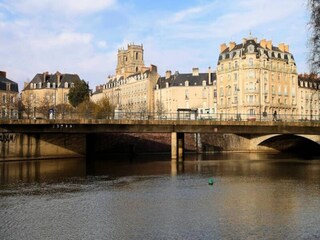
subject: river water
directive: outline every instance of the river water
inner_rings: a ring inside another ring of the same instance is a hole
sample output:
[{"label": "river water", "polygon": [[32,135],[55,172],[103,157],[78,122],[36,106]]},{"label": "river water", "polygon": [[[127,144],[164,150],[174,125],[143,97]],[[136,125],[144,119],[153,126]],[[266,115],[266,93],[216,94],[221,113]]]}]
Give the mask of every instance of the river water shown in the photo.
[{"label": "river water", "polygon": [[[17,239],[69,239],[228,239],[320,239],[320,158],[308,159],[293,156],[273,154],[244,154],[187,155],[184,164],[172,163],[168,156],[142,156],[127,160],[122,157],[108,157],[86,164],[85,159],[33,160],[0,163],[0,240]],[[208,184],[209,178],[214,181],[213,185]]]}]

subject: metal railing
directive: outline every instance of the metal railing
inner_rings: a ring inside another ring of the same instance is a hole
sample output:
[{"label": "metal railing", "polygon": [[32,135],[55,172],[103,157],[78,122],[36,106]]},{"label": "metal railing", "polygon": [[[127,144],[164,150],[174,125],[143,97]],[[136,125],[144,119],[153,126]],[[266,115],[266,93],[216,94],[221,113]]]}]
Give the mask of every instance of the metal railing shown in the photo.
[{"label": "metal railing", "polygon": [[[181,113],[176,112],[159,114],[154,112],[153,113],[145,112],[130,112],[122,111],[101,113],[97,115],[93,112],[88,111],[86,112],[78,112],[74,111],[54,116],[53,120],[54,119],[63,119],[67,120],[86,119],[96,119],[125,120],[158,120],[162,121],[169,120],[179,120],[202,121],[206,120],[213,121],[265,121],[288,122],[320,122],[320,115],[284,114],[279,114],[275,115],[267,113],[259,114],[250,114],[238,112],[238,113],[223,112],[217,113]],[[37,114],[35,117],[30,117],[23,116],[22,119],[50,119],[50,117]]]}]

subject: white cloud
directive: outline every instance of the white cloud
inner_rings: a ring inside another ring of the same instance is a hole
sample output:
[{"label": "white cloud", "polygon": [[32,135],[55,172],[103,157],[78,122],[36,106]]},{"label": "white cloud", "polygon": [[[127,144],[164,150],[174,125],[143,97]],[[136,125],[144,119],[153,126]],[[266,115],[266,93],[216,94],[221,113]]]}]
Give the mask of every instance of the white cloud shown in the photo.
[{"label": "white cloud", "polygon": [[30,15],[39,14],[39,13],[44,15],[49,14],[54,14],[57,18],[61,17],[61,14],[68,15],[85,15],[90,14],[110,8],[115,6],[117,0],[65,0],[6,0],[3,4],[11,11],[17,11],[24,14]]},{"label": "white cloud", "polygon": [[202,7],[193,7],[195,8],[191,8],[181,11],[177,12],[169,21],[171,21],[173,23],[182,21],[189,17],[194,16],[194,14],[196,14],[201,12],[206,8]]}]

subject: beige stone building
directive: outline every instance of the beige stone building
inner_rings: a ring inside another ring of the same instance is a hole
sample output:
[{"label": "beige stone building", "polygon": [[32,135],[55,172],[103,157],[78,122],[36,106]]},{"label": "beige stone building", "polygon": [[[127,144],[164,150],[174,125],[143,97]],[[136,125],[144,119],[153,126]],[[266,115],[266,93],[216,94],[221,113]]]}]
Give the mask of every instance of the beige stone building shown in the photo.
[{"label": "beige stone building", "polygon": [[303,74],[299,74],[298,79],[298,101],[299,115],[301,120],[320,120],[320,79],[318,78],[314,75]]},{"label": "beige stone building", "polygon": [[289,46],[282,43],[277,46],[273,46],[272,41],[261,40],[259,43],[256,38],[249,37],[244,39],[242,43],[238,44],[231,42],[228,46],[225,44],[221,44],[219,57],[217,67],[217,102],[218,110],[222,118],[227,119],[232,119],[236,118],[256,120],[270,120],[275,111],[278,119],[297,119],[299,111],[298,104],[298,85],[296,64],[293,56],[289,51]]},{"label": "beige stone building", "polygon": [[0,87],[1,103],[0,116],[2,119],[5,118],[15,119],[18,118],[18,96],[19,92],[17,83],[13,81],[8,79],[6,76],[6,72],[2,71],[0,71]]},{"label": "beige stone building", "polygon": [[71,87],[73,87],[75,82],[81,80],[77,74],[61,74],[59,71],[54,74],[50,74],[47,72],[35,74],[35,76],[29,83],[25,83],[24,89],[23,89],[21,94],[22,102],[24,106],[24,117],[31,118],[52,118],[54,117],[59,118],[63,117],[64,114],[68,107],[70,108],[70,106],[68,98],[68,94]]},{"label": "beige stone building", "polygon": [[97,87],[92,96],[92,100],[96,102],[103,97],[107,97],[111,103],[116,108],[116,112],[120,112],[133,115],[136,113],[141,114],[153,112],[154,106],[154,100],[153,89],[159,77],[156,66],[152,65],[149,67],[144,66],[143,54],[144,50],[142,45],[129,44],[127,49],[119,49],[118,51],[116,72],[115,76],[109,76],[106,83]]},{"label": "beige stone building", "polygon": [[196,117],[201,118],[211,118],[216,117],[215,114],[217,110],[216,102],[214,101],[216,93],[215,89],[216,79],[216,74],[212,72],[210,68],[209,68],[207,73],[200,73],[198,68],[193,68],[192,73],[183,73],[175,72],[173,75],[171,71],[167,71],[165,77],[161,77],[157,82],[154,92],[155,108],[155,114],[159,117],[169,119],[174,119],[178,118],[178,111],[179,113],[179,118],[184,117],[189,118],[191,114],[196,113]]}]

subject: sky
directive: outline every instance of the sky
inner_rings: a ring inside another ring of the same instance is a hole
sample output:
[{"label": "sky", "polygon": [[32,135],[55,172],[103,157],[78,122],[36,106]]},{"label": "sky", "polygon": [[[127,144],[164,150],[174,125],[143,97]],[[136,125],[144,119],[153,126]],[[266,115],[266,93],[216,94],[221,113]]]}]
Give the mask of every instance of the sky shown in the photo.
[{"label": "sky", "polygon": [[294,55],[299,73],[308,72],[308,42],[309,32],[307,24],[309,20],[309,14],[306,4],[307,0],[126,0],[0,0],[0,70],[7,72],[7,78],[19,83],[19,89],[22,90],[24,82],[29,81],[38,73],[48,72],[75,73],[90,84],[90,88],[94,89],[98,85],[106,83],[108,75],[115,75],[118,48],[126,48],[129,43],[143,44],[144,50],[144,61],[146,66],[156,65],[161,76],[165,75],[165,70],[178,71],[184,73],[191,72],[193,67],[198,67],[201,72],[206,72],[209,66],[215,71],[219,53],[220,44],[232,42],[241,43],[243,38],[248,37],[250,33],[259,40],[263,39],[272,40],[273,44],[285,43],[289,45],[289,51]]}]

